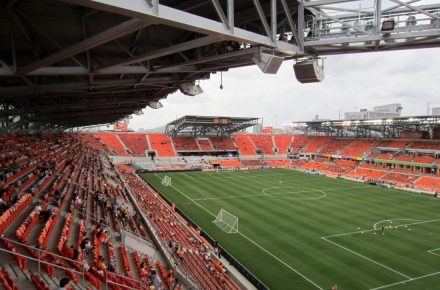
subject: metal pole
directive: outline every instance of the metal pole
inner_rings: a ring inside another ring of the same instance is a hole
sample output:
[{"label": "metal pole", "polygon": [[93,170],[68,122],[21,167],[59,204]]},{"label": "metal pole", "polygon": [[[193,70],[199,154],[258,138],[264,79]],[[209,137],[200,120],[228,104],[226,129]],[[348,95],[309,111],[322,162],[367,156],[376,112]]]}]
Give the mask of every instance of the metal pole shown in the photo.
[{"label": "metal pole", "polygon": [[271,0],[271,26],[272,34],[271,39],[272,37],[273,42],[276,42],[277,28],[277,1],[275,0]]},{"label": "metal pole", "polygon": [[42,252],[38,251],[38,270],[40,277],[41,275],[41,261],[40,257],[41,253]]},{"label": "metal pole", "polygon": [[379,33],[381,30],[381,16],[382,18],[381,12],[382,14],[381,8],[381,4],[382,0],[375,0],[375,28],[377,33]]}]

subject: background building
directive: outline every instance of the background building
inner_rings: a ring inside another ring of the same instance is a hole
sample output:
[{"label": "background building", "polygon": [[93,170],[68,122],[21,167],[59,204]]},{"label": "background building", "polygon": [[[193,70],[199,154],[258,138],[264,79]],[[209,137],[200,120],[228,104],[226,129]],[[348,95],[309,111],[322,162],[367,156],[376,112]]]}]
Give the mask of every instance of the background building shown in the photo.
[{"label": "background building", "polygon": [[389,118],[401,117],[401,112],[403,108],[401,104],[397,103],[393,103],[395,104],[391,104],[379,106],[375,106],[372,111],[370,111],[366,109],[362,109],[361,108],[359,112],[345,112],[345,119],[349,120],[354,119],[366,119]]}]

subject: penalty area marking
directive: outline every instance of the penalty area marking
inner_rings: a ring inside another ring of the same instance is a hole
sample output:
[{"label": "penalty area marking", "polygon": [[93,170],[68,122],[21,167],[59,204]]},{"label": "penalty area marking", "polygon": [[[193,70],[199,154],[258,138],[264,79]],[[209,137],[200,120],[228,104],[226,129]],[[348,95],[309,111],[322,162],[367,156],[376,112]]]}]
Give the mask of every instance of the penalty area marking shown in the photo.
[{"label": "penalty area marking", "polygon": [[432,273],[417,277],[413,278],[398,282],[381,286],[380,287],[372,288],[369,290],[373,290],[384,289],[393,286],[401,284],[405,284],[405,283],[421,279],[428,277],[433,276],[440,274],[440,272],[436,272]]},{"label": "penalty area marking", "polygon": [[[403,218],[405,219],[392,219],[382,220],[374,224],[373,228],[376,230],[379,228],[375,227],[379,224],[386,222],[394,223],[392,222],[395,221],[412,221],[423,222],[422,220],[414,219],[407,219]],[[407,226],[406,224],[405,226]]]},{"label": "penalty area marking", "polygon": [[[374,227],[373,229],[363,230],[352,232],[347,233],[325,236],[320,238],[324,240],[351,253],[363,258],[369,261],[389,270],[403,277],[407,278],[407,280],[402,281],[370,289],[371,290],[381,289],[408,282],[439,274],[440,272],[433,273],[418,277],[412,278],[375,260],[369,258],[359,253],[345,247],[335,242],[330,240],[329,238],[356,234],[377,231]],[[398,225],[394,228],[404,227],[412,225],[424,224],[427,223],[436,222],[440,221],[440,219],[435,219],[431,220],[428,220],[411,223]],[[416,219],[389,219],[392,220],[418,220]],[[440,249],[434,249],[429,251],[440,250]],[[382,220],[377,223],[383,222]],[[384,221],[389,221],[388,219]]]},{"label": "penalty area marking", "polygon": [[[291,270],[317,288],[321,290],[325,290],[324,289],[308,278],[302,274],[297,270],[273,254],[257,243],[242,233],[238,231],[237,233],[247,240],[272,257],[286,267]],[[217,217],[207,209],[184,193],[172,185],[170,186],[186,198],[191,201],[196,205],[211,215],[215,217]],[[156,177],[160,179],[160,177],[156,175]]]},{"label": "penalty area marking", "polygon": [[439,256],[440,256],[440,254],[439,253],[435,253],[435,252],[440,250],[440,248],[435,248],[437,249],[432,249],[427,251],[428,253],[433,254]]}]

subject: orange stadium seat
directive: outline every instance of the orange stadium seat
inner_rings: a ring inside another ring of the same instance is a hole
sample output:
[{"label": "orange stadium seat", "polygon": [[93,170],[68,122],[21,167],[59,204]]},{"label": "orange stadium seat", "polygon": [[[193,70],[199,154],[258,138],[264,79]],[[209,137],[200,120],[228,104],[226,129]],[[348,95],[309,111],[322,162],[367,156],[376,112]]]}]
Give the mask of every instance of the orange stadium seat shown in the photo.
[{"label": "orange stadium seat", "polygon": [[209,138],[214,148],[214,150],[237,150],[231,138],[227,137],[226,138],[218,137],[211,137]]},{"label": "orange stadium seat", "polygon": [[316,153],[327,144],[331,142],[334,138],[335,137],[323,136],[313,136],[304,151],[306,153]]},{"label": "orange stadium seat", "polygon": [[327,154],[336,155],[340,155],[340,151],[346,147],[351,143],[352,143],[353,139],[335,139],[325,145],[320,151],[321,154]]},{"label": "orange stadium seat", "polygon": [[235,140],[235,144],[236,144],[241,155],[256,155],[253,144],[252,143],[249,138],[249,135],[237,134],[238,135],[234,135]]},{"label": "orange stadium seat", "polygon": [[201,150],[204,151],[212,151],[213,149],[209,140],[210,139],[199,139],[198,142]]},{"label": "orange stadium seat", "polygon": [[292,135],[274,135],[275,143],[277,149],[277,153],[280,154],[286,154],[288,150],[288,148],[291,148],[292,139]]},{"label": "orange stadium seat", "polygon": [[167,135],[163,134],[149,134],[150,143],[153,150],[157,150],[156,151],[159,157],[170,157],[175,156],[175,155],[172,144],[171,145],[171,140]]},{"label": "orange stadium seat", "polygon": [[262,154],[274,154],[274,149],[273,151],[274,145],[273,140],[271,135],[255,135],[251,134],[253,135],[249,135],[249,137],[252,141],[254,144],[256,148],[260,150]]},{"label": "orange stadium seat", "polygon": [[127,148],[130,150],[133,156],[146,156],[146,151],[149,150],[145,134],[123,133],[118,134],[118,135]]},{"label": "orange stadium seat", "polygon": [[196,142],[195,138],[193,137],[173,137],[172,139],[176,151],[199,151],[200,149]]},{"label": "orange stadium seat", "polygon": [[311,138],[310,136],[304,135],[293,135],[293,139],[292,144],[291,153],[296,154],[301,152],[307,145],[310,142]]},{"label": "orange stadium seat", "polygon": [[130,156],[126,151],[122,144],[116,135],[117,134],[107,133],[96,133],[95,135],[104,143],[108,146],[112,148],[117,154],[117,155],[124,156]]}]

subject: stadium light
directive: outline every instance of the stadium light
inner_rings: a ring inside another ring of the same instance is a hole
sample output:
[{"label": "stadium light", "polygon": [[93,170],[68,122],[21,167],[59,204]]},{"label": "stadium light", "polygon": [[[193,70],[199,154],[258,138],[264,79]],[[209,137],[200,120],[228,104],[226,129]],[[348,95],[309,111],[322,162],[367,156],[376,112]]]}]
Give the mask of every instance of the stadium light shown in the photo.
[{"label": "stadium light", "polygon": [[153,100],[148,102],[148,106],[154,109],[159,109],[163,107],[162,103],[159,101],[158,101]]},{"label": "stadium light", "polygon": [[381,32],[382,31],[390,31],[394,30],[395,24],[395,20],[393,19],[387,19],[382,22]]},{"label": "stadium light", "polygon": [[183,94],[191,96],[199,95],[199,94],[203,93],[203,91],[199,84],[197,84],[194,82],[187,82],[180,84],[179,89]]}]

